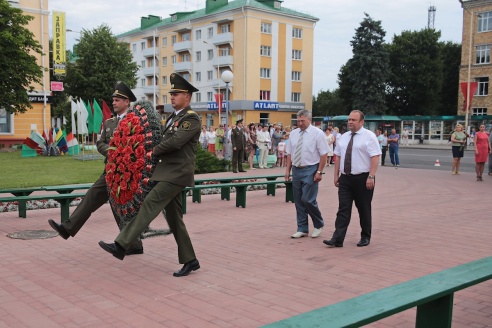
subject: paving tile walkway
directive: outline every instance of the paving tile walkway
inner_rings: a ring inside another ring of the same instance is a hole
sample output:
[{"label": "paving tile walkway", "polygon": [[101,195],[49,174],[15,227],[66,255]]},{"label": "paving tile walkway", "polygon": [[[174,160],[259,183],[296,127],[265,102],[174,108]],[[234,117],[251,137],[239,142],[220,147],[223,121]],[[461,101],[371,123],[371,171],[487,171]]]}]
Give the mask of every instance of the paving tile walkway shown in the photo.
[{"label": "paving tile walkway", "polygon": [[[59,218],[59,209],[27,211],[27,219],[19,219],[16,212],[0,213],[0,259],[0,327],[120,327],[256,327],[359,295],[487,256],[492,254],[491,177],[487,176],[484,182],[476,182],[473,173],[454,176],[445,171],[402,169],[383,167],[378,170],[373,207],[373,238],[369,247],[356,248],[360,230],[356,210],[343,248],[328,249],[321,241],[331,237],[337,206],[337,192],[332,182],[333,167],[329,167],[320,186],[318,201],[326,223],[321,237],[296,240],[289,237],[296,230],[294,204],[284,202],[285,190],[278,190],[276,197],[266,196],[264,191],[248,191],[246,208],[236,208],[234,193],[229,201],[221,201],[219,195],[202,196],[202,204],[193,204],[188,198],[188,213],[185,218],[202,269],[182,278],[174,278],[171,273],[179,268],[176,246],[172,236],[144,239],[145,254],[126,257],[124,261],[117,260],[98,247],[97,241],[112,241],[117,233],[108,205],[104,205],[88,222],[76,237],[66,241],[59,237],[42,240],[19,240],[7,238],[7,233],[25,230],[50,229],[47,223],[48,218]],[[453,327],[492,327],[492,280],[457,292],[454,301]],[[416,310],[409,310],[368,326],[371,327],[414,327]],[[242,175],[282,173],[282,168],[250,171]],[[165,226],[164,218],[158,218],[151,225],[156,228]],[[220,173],[219,176],[228,176],[233,173]]]}]

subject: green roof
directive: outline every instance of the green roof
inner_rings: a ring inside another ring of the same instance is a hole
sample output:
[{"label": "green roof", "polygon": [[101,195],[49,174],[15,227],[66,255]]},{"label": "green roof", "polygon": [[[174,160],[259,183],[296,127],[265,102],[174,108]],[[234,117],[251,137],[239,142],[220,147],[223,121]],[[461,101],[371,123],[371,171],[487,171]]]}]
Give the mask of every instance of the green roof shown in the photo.
[{"label": "green roof", "polygon": [[185,21],[202,18],[206,16],[223,12],[230,11],[244,7],[246,7],[269,11],[275,13],[299,17],[300,18],[315,21],[319,21],[319,18],[294,10],[283,7],[279,8],[274,8],[272,4],[274,0],[237,0],[233,1],[230,1],[225,5],[207,9],[205,8],[193,11],[185,12],[176,12],[169,16],[177,16],[174,21],[171,17],[163,19],[154,19],[158,16],[150,15],[147,17],[142,17],[143,22],[142,22],[140,27],[123,33],[116,37],[123,37],[144,31],[166,26],[167,25],[173,25]]}]

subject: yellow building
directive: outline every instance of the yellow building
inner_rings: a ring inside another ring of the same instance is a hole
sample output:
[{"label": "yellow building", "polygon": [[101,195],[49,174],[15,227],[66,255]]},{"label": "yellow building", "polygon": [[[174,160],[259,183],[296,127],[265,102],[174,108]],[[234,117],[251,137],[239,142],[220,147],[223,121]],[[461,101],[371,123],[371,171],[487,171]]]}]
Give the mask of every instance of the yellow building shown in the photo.
[{"label": "yellow building", "polygon": [[[200,90],[194,94],[192,107],[201,117],[204,125],[217,126],[226,122],[226,103],[224,102],[220,119],[214,95],[219,93],[230,98],[228,124],[232,124],[238,119],[243,119],[245,123],[253,122],[290,124],[300,109],[312,110],[313,50],[314,28],[318,18],[283,7],[282,1],[272,0],[206,0],[205,8],[193,11],[175,13],[164,19],[156,16],[142,17],[140,27],[117,36],[120,41],[128,43],[136,63],[140,66],[137,87],[133,90],[138,99],[146,99],[158,106],[164,105],[165,114],[173,111],[169,101],[168,93],[170,89],[169,76],[175,71],[183,76]],[[226,83],[220,79],[223,71],[230,71],[234,74],[226,95]]]},{"label": "yellow building", "polygon": [[[471,107],[471,115],[492,115],[492,98],[489,87],[492,76],[491,50],[492,42],[492,1],[488,0],[469,0],[462,2],[463,10],[463,23],[462,46],[460,73],[459,79],[461,83],[472,82],[477,82],[477,88],[473,96]],[[464,115],[464,98],[460,89],[458,104],[458,115]]]},{"label": "yellow building", "polygon": [[[49,86],[49,76],[48,72],[44,72],[43,79],[43,85],[35,84],[33,92],[29,93],[31,104],[33,108],[23,114],[15,115],[7,113],[5,109],[0,109],[0,148],[22,143],[26,137],[30,136],[31,130],[36,130],[40,132],[50,128],[51,115],[51,111],[49,102],[51,101]],[[49,57],[47,56],[49,48],[48,0],[7,0],[12,6],[22,9],[25,15],[29,15],[34,17],[26,27],[34,34],[34,38],[42,45],[45,56],[36,54],[38,65],[42,67],[49,67]]]}]

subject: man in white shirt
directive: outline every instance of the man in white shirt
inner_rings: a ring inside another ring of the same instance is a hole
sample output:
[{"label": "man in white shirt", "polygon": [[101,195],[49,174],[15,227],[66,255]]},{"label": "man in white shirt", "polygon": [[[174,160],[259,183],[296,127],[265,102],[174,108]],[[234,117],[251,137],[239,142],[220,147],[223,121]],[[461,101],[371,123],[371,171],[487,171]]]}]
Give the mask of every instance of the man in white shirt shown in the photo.
[{"label": "man in white shirt", "polygon": [[270,134],[267,130],[267,125],[262,126],[262,130],[257,133],[257,143],[259,150],[259,162],[258,164],[260,169],[264,169],[268,168],[268,145],[271,140],[270,135]]},{"label": "man in white shirt", "polygon": [[287,164],[285,175],[286,180],[290,180],[290,173],[292,168],[292,180],[294,200],[296,209],[297,225],[297,232],[290,236],[293,238],[299,238],[307,236],[309,231],[308,214],[313,222],[314,230],[311,236],[315,238],[320,235],[324,225],[324,221],[317,205],[318,184],[322,178],[322,171],[325,167],[327,156],[329,149],[325,138],[325,134],[319,129],[311,125],[312,117],[310,112],[304,109],[297,113],[297,121],[299,128],[294,130],[290,133],[289,140],[286,146]]},{"label": "man in white shirt", "polygon": [[336,158],[334,174],[334,184],[338,188],[339,206],[335,223],[335,230],[331,240],[323,240],[324,244],[335,247],[343,247],[344,240],[351,217],[352,207],[354,201],[359,213],[361,230],[361,238],[357,246],[361,247],[369,245],[371,237],[372,220],[371,205],[375,183],[375,175],[378,167],[379,157],[381,154],[379,143],[374,133],[364,128],[364,115],[361,111],[355,110],[350,113],[348,120],[348,127],[350,132],[343,134],[337,142],[335,152]]}]

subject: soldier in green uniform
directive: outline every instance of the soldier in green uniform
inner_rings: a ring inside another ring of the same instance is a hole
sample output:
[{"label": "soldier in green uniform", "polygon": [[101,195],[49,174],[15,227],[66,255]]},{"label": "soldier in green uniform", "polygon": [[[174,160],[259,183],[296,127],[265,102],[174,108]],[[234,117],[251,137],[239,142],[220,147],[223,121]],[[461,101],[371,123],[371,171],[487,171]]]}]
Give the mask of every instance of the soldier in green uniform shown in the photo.
[{"label": "soldier in green uniform", "polygon": [[194,186],[194,175],[196,152],[201,126],[200,118],[189,106],[193,92],[199,91],[182,77],[174,73],[170,75],[171,88],[170,92],[172,106],[175,110],[168,120],[163,130],[161,142],[150,152],[145,156],[156,156],[159,160],[151,179],[158,182],[144,200],[136,217],[122,230],[113,243],[109,244],[100,241],[99,245],[105,250],[120,260],[124,259],[126,250],[131,244],[157,216],[161,210],[165,209],[167,222],[173,234],[178,247],[179,263],[184,264],[182,268],[174,273],[175,277],[186,276],[191,272],[200,268],[199,262],[196,258],[192,244],[183,219],[181,192],[186,186]]},{"label": "soldier in green uniform", "polygon": [[[50,225],[62,238],[67,239],[71,236],[74,237],[90,217],[92,213],[98,209],[109,200],[109,196],[106,183],[106,172],[104,171],[97,181],[91,187],[87,192],[85,196],[69,218],[60,225],[53,220],[48,220]],[[101,136],[97,143],[98,152],[102,154],[105,158],[104,164],[107,164],[107,159],[109,144],[114,131],[118,125],[119,120],[125,116],[129,108],[131,102],[136,101],[136,97],[128,86],[122,82],[115,83],[115,90],[113,94],[113,109],[116,116],[105,121]],[[140,240],[127,250],[126,255],[139,254],[143,254],[143,248]],[[113,213],[118,227],[120,224],[118,216]]]},{"label": "soldier in green uniform", "polygon": [[242,163],[244,159],[244,152],[246,148],[246,137],[244,133],[243,124],[243,120],[241,119],[236,121],[236,127],[232,130],[231,139],[232,149],[233,147],[232,163],[233,173],[242,172],[247,172],[243,168]]}]

